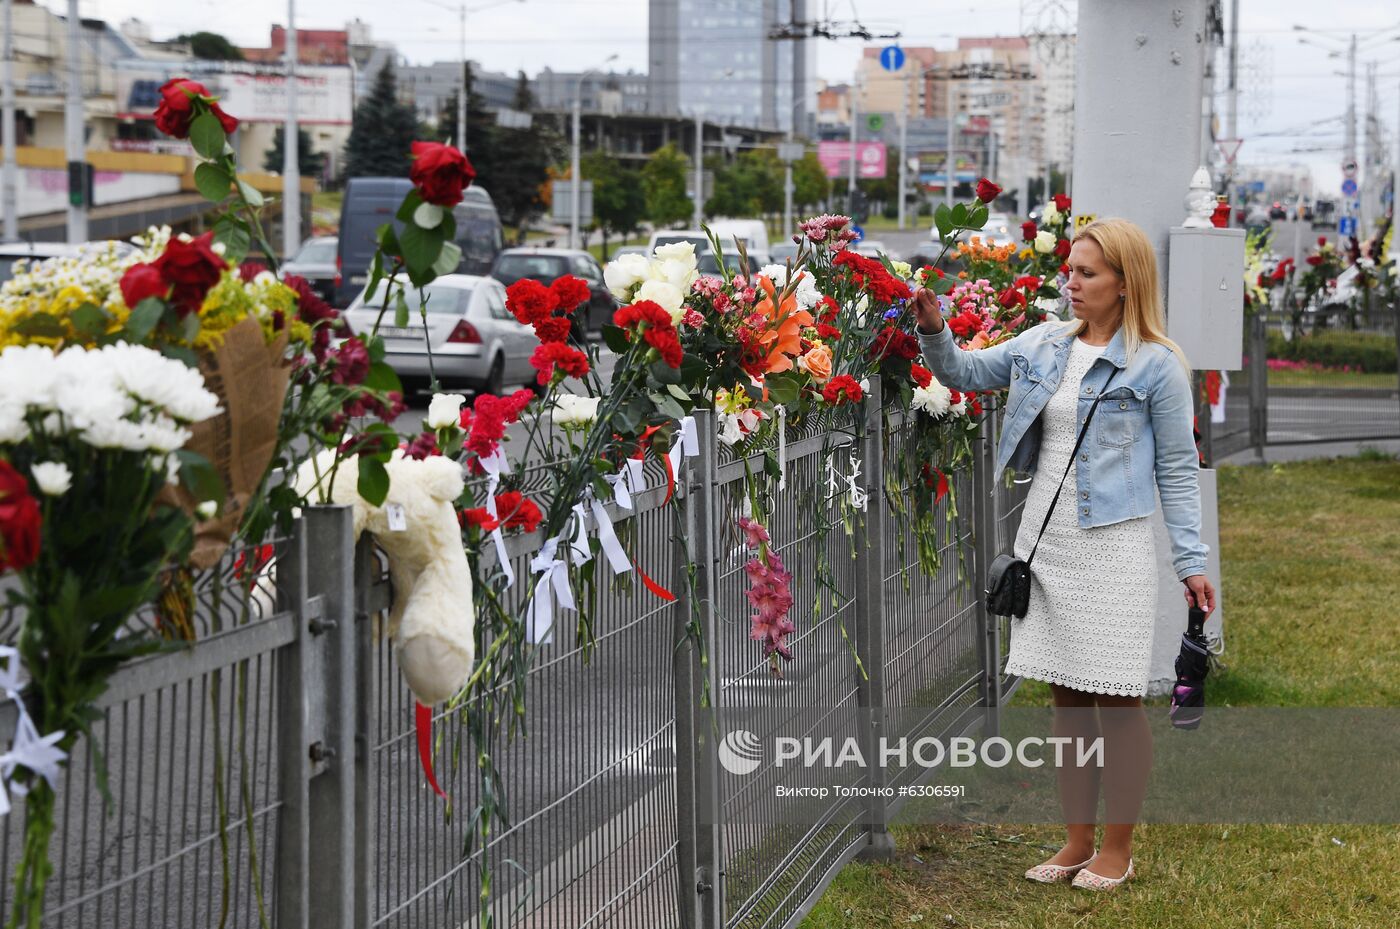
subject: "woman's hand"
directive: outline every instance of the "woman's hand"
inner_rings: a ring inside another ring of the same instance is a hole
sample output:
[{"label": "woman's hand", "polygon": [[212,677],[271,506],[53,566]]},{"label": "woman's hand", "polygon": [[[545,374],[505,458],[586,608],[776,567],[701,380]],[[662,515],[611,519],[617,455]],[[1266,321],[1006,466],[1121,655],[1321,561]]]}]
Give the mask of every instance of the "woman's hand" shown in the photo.
[{"label": "woman's hand", "polygon": [[913,300],[913,306],[919,330],[925,334],[934,334],[943,330],[944,322],[937,297],[933,291],[921,287],[915,290]]},{"label": "woman's hand", "polygon": [[1215,607],[1215,590],[1205,575],[1198,574],[1187,577],[1182,581],[1185,585],[1183,593],[1189,606],[1196,606],[1205,611],[1208,617]]}]

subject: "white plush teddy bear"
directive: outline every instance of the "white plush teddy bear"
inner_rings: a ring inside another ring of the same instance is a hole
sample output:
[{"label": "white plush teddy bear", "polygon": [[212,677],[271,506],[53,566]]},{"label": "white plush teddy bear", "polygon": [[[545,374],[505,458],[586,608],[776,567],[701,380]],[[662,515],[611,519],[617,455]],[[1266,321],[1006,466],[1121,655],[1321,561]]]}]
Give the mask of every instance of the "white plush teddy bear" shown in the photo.
[{"label": "white plush teddy bear", "polygon": [[[352,505],[354,538],[367,529],[387,554],[394,594],[388,631],[395,644],[396,659],[412,692],[427,707],[452,697],[468,682],[474,658],[474,614],[472,581],[454,505],[464,488],[460,464],[439,455],[415,461],[397,450],[387,466],[391,486],[383,506],[370,506],[357,492],[358,469],[345,462],[338,468],[331,492],[331,502]],[[320,499],[313,465],[308,460],[297,473],[297,488],[313,500]],[[328,450],[316,462],[322,475],[328,474],[334,458]]]}]

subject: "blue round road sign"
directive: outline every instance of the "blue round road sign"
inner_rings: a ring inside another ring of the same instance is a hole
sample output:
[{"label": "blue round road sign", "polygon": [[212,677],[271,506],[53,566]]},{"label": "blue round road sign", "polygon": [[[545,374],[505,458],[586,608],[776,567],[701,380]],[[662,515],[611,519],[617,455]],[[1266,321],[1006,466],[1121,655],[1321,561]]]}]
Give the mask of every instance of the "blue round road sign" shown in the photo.
[{"label": "blue round road sign", "polygon": [[1341,188],[1343,195],[1348,196],[1354,196],[1357,192],[1358,188],[1355,179],[1348,178],[1343,181]]},{"label": "blue round road sign", "polygon": [[905,61],[905,54],[901,47],[897,46],[887,46],[881,50],[880,57],[880,61],[884,70],[893,72],[902,69]]}]

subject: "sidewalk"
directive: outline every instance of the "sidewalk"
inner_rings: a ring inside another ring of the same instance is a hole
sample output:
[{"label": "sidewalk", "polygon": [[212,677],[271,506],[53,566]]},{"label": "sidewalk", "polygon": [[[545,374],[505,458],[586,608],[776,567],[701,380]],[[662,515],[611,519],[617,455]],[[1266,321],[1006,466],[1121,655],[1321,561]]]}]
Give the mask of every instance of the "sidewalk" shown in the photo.
[{"label": "sidewalk", "polygon": [[1265,445],[1262,463],[1252,447],[1215,460],[1214,465],[1233,465],[1268,464],[1304,460],[1356,456],[1366,449],[1374,449],[1390,455],[1400,455],[1400,439],[1389,440],[1324,442],[1284,445]]}]

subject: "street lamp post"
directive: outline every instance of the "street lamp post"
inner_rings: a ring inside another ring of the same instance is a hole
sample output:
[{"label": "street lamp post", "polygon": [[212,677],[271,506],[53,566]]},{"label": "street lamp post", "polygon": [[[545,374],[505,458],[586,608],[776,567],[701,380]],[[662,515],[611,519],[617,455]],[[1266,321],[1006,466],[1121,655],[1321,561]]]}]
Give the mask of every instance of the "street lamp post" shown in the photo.
[{"label": "street lamp post", "polygon": [[12,0],[3,0],[3,100],[0,104],[4,109],[0,117],[0,144],[4,147],[3,162],[3,176],[0,180],[0,208],[3,212],[3,238],[7,241],[18,240],[17,173],[16,144],[17,138],[15,114],[14,61],[14,47],[12,23]]},{"label": "street lamp post", "polygon": [[618,54],[612,54],[598,66],[581,72],[576,82],[572,111],[571,204],[570,235],[570,248],[581,248],[580,225],[582,180],[581,175],[581,97],[583,81],[588,75],[599,71],[603,65],[610,63],[618,58]]},{"label": "street lamp post", "polygon": [[457,103],[457,147],[465,153],[467,145],[467,103],[468,89],[466,76],[467,62],[467,38],[466,21],[467,15],[510,3],[522,3],[526,0],[499,0],[476,7],[469,8],[465,3],[452,4],[433,0],[424,0],[435,6],[457,12],[459,20],[460,61],[459,84],[460,88]]},{"label": "street lamp post", "polygon": [[284,128],[283,195],[283,250],[285,259],[291,259],[299,249],[301,224],[300,211],[299,137],[297,105],[298,82],[297,73],[298,42],[294,0],[288,0],[288,24],[285,50],[287,62],[286,93],[287,107]]}]

